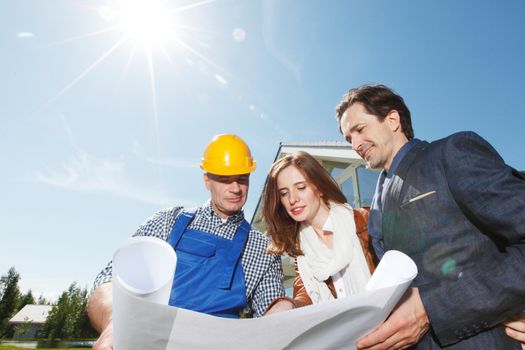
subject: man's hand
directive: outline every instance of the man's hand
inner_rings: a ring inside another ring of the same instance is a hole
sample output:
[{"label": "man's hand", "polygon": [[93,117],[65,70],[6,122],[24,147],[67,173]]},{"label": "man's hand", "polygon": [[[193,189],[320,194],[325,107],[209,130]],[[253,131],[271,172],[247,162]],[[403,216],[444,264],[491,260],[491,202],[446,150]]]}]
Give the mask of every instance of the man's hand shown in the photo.
[{"label": "man's hand", "polygon": [[516,315],[508,319],[503,323],[505,326],[505,331],[508,336],[517,340],[522,343],[522,348],[525,349],[525,315],[524,313]]},{"label": "man's hand", "polygon": [[113,325],[111,320],[110,322],[102,332],[97,340],[93,346],[93,350],[112,350],[113,348]]},{"label": "man's hand", "polygon": [[264,315],[267,316],[276,313],[290,310],[294,309],[294,306],[292,302],[288,300],[284,299],[282,299],[275,303],[270,309],[266,311]]},{"label": "man's hand", "polygon": [[92,349],[101,350],[111,350],[113,347],[113,335],[112,312],[112,283],[108,282],[100,285],[95,289],[89,299],[87,307],[88,315],[93,326],[100,333],[100,337],[94,345]]},{"label": "man's hand", "polygon": [[394,309],[387,320],[374,331],[366,336],[358,340],[356,345],[357,349],[383,350],[384,349],[403,349],[408,347],[417,343],[429,329],[429,320],[420,297],[419,292],[417,288],[411,288],[406,293]]}]

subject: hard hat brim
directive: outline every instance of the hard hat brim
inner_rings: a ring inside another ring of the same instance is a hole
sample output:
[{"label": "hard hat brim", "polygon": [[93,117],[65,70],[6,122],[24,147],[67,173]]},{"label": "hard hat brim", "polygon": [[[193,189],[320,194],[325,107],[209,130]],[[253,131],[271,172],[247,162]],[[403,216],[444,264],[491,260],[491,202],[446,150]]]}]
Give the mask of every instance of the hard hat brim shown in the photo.
[{"label": "hard hat brim", "polygon": [[256,161],[252,161],[252,166],[238,166],[216,167],[210,166],[210,164],[206,164],[205,160],[203,158],[200,168],[208,173],[216,175],[225,176],[240,175],[247,174],[253,172],[256,168]]}]

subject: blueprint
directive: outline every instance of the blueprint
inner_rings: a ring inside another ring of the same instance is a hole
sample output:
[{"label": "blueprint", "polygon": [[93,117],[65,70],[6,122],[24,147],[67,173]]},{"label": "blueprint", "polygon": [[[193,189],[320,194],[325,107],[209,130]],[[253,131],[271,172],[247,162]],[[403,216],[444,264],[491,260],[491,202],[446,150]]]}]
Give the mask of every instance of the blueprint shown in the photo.
[{"label": "blueprint", "polygon": [[113,297],[114,350],[208,349],[212,348],[227,349],[354,349],[356,340],[370,332],[384,321],[417,274],[417,267],[409,257],[399,251],[387,251],[370,280],[364,293],[254,319],[230,319],[217,317],[167,305],[176,266],[176,256],[171,246],[162,240],[150,237],[138,237],[127,240],[114,255]]}]

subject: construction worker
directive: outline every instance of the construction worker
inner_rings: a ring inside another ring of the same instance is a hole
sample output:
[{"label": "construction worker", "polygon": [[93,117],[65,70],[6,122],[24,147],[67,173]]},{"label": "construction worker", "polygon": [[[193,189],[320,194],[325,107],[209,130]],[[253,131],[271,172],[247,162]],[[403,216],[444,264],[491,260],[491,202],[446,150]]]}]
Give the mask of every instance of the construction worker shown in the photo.
[{"label": "construction worker", "polygon": [[[247,198],[250,173],[255,170],[256,164],[246,143],[236,135],[222,134],[216,136],[206,147],[200,166],[205,172],[203,176],[205,185],[211,195],[210,199],[200,207],[189,209],[177,206],[159,211],[138,228],[134,236],[153,236],[166,240],[177,252],[177,266],[170,298],[170,305],[222,317],[237,318],[241,312],[250,312],[256,317],[261,316],[273,299],[284,296],[283,275],[280,257],[265,253],[268,243],[267,238],[258,231],[253,229],[245,219],[242,208]],[[112,267],[111,262],[99,274],[94,283],[94,289],[88,301],[88,314],[93,325],[101,334],[93,348],[101,350],[111,349],[113,342],[111,313],[112,309],[111,288]]]}]

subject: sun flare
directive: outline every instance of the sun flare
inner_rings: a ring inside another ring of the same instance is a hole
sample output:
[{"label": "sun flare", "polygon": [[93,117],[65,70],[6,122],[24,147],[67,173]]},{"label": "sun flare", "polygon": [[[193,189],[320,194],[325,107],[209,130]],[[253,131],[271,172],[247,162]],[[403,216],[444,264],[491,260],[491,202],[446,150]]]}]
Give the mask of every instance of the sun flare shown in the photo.
[{"label": "sun flare", "polygon": [[109,9],[111,20],[115,21],[117,28],[123,32],[127,37],[143,44],[150,45],[154,43],[162,43],[174,35],[174,25],[170,18],[170,10],[164,0],[120,0],[115,3],[115,7]]},{"label": "sun flare", "polygon": [[[186,55],[195,57],[204,64],[223,70],[219,65],[197,49],[192,41],[193,36],[187,34],[203,32],[200,28],[180,23],[182,13],[194,11],[205,5],[212,4],[217,0],[198,0],[176,7],[172,5],[173,0],[109,0],[107,4],[101,7],[97,6],[89,9],[110,25],[109,26],[59,41],[51,44],[51,46],[66,44],[117,32],[121,35],[96,59],[86,67],[82,71],[42,105],[33,115],[37,114],[59,99],[117,51],[127,46],[131,50],[127,62],[124,66],[124,77],[138,49],[141,45],[146,59],[152,102],[156,137],[159,150],[159,127],[155,72],[155,54],[160,52],[172,66],[174,61],[170,55],[170,50],[176,47],[186,51]],[[220,74],[215,74],[215,79],[223,85],[228,83]],[[21,32],[20,37],[31,36]]]}]

